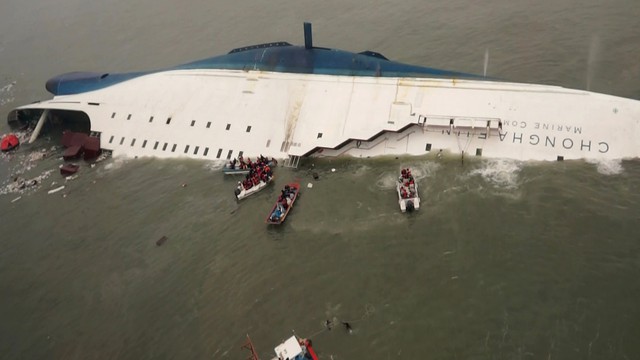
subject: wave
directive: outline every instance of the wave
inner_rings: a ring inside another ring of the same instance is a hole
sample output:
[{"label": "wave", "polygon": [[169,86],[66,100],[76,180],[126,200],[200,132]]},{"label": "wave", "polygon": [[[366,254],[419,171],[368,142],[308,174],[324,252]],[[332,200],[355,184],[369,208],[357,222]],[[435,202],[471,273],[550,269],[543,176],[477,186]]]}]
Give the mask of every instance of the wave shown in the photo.
[{"label": "wave", "polygon": [[515,189],[518,187],[519,179],[519,175],[523,165],[523,163],[519,161],[506,159],[490,159],[482,162],[482,167],[475,169],[470,172],[470,176],[480,176],[487,182],[496,187],[499,187],[505,189]]},{"label": "wave", "polygon": [[603,175],[618,175],[624,172],[624,168],[623,168],[621,160],[607,160],[601,159],[603,160],[586,160],[586,162],[595,165],[598,172]]}]

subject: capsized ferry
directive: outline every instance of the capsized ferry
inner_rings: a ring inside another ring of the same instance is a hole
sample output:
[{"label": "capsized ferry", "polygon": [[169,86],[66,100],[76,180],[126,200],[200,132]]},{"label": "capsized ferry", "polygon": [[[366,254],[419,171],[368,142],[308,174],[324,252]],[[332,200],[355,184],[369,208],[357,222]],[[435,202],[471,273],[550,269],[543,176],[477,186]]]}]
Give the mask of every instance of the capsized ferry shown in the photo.
[{"label": "capsized ferry", "polygon": [[278,42],[238,48],[226,54],[162,70],[119,74],[75,72],[57,76],[46,82],[46,89],[54,95],[52,99],[19,107],[8,114],[8,121],[19,126],[30,124],[33,130],[30,142],[35,141],[45,124],[61,124],[62,128],[84,132],[99,140],[100,148],[121,156],[184,157],[209,160],[229,160],[235,157],[264,155],[285,160],[285,166],[297,166],[301,157],[419,155],[442,150],[461,156],[481,156],[524,160],[611,159],[636,158],[640,152],[640,101],[586,91],[553,86],[504,82],[476,75],[393,62],[374,50],[357,53],[313,46],[311,24],[304,23],[305,45],[299,46]]}]

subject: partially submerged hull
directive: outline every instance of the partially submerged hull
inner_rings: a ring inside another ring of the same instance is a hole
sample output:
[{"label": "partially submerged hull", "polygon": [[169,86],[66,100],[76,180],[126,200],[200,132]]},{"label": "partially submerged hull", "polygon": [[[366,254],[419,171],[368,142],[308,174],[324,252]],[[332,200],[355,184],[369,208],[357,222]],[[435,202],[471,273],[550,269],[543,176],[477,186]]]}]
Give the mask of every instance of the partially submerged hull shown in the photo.
[{"label": "partially submerged hull", "polygon": [[[605,159],[634,158],[640,156],[640,101],[554,86],[500,82],[472,75],[418,67],[392,62],[376,53],[350,53],[334,50],[277,43],[235,50],[230,54],[157,72],[130,74],[105,74],[99,77],[54,79],[48,87],[56,96],[52,99],[18,108],[9,118],[18,120],[22,112],[31,109],[50,110],[49,118],[62,109],[86,114],[92,133],[100,135],[102,148],[121,156],[185,157],[210,160],[228,160],[241,154],[261,154],[277,158],[317,157],[348,155],[358,157],[390,155],[420,155],[442,150],[462,156],[510,158],[522,160]],[[336,62],[342,67],[328,67]]]}]

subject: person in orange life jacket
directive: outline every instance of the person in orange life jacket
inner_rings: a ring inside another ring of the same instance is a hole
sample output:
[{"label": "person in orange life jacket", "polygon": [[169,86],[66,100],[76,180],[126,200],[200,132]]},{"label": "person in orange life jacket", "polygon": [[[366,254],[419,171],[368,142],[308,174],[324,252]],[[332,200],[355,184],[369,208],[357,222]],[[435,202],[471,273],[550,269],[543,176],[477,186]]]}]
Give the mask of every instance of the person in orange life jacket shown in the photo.
[{"label": "person in orange life jacket", "polygon": [[279,205],[283,207],[282,208],[286,210],[288,208],[288,204],[286,200],[287,197],[281,196],[279,199]]}]

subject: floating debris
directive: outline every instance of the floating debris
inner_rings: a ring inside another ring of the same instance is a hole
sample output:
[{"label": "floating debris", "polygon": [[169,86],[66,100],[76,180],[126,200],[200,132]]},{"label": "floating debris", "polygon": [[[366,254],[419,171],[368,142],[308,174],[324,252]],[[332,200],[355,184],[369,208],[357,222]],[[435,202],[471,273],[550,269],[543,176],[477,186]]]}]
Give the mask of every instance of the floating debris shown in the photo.
[{"label": "floating debris", "polygon": [[163,245],[168,239],[166,236],[162,236],[161,238],[156,241],[156,245],[159,246]]},{"label": "floating debris", "polygon": [[343,322],[345,321],[341,322],[343,326],[344,326],[346,331],[350,334],[353,332],[352,328],[349,322]]},{"label": "floating debris", "polygon": [[57,192],[65,188],[65,186],[63,185],[59,187],[48,191],[48,194],[52,194]]},{"label": "floating debris", "polygon": [[17,201],[21,199],[21,196],[18,196],[18,197],[12,200],[11,203],[15,203]]}]

